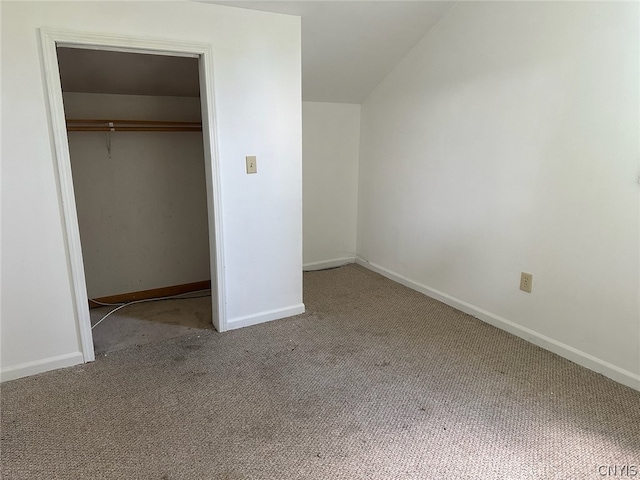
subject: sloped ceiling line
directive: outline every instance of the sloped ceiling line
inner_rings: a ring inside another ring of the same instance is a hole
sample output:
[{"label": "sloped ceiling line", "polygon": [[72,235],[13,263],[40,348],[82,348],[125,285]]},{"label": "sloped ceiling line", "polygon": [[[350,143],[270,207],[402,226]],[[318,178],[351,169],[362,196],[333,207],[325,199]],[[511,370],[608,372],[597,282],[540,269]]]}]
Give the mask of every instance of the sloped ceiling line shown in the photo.
[{"label": "sloped ceiling line", "polygon": [[[226,1],[207,0],[202,2],[269,12],[302,16],[302,81],[303,101],[347,103],[361,103],[385,77],[448,11],[455,2],[448,1]],[[59,51],[63,90],[71,92],[128,94],[139,95],[199,96],[197,59],[62,48]]]}]

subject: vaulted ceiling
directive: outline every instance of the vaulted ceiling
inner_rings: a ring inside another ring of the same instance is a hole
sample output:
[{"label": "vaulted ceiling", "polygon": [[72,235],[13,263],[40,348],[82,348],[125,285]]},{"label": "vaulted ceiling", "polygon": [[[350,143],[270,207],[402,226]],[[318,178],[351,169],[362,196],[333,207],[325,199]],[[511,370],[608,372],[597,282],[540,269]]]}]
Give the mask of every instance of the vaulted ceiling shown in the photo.
[{"label": "vaulted ceiling", "polygon": [[450,1],[256,1],[235,0],[229,1],[207,0],[208,2],[258,10],[302,16],[302,57],[303,99],[309,101],[361,103],[382,80],[454,4]]},{"label": "vaulted ceiling", "polygon": [[[454,4],[449,1],[238,1],[199,0],[204,2],[298,16],[302,17],[302,81],[303,101],[361,103],[382,80]],[[197,96],[197,65],[194,59],[76,49],[58,49],[63,90],[81,92],[158,95]],[[175,75],[182,71],[186,75]]]}]

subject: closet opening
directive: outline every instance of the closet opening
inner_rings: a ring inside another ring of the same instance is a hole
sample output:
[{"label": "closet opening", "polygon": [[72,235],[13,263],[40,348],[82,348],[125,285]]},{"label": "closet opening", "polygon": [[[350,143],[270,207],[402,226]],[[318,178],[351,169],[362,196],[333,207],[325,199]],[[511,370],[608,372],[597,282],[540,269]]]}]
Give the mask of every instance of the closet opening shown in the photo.
[{"label": "closet opening", "polygon": [[210,267],[204,153],[197,58],[58,47],[57,51],[68,136],[70,158],[95,352],[100,355],[134,345],[149,343],[212,327]]},{"label": "closet opening", "polygon": [[219,179],[215,146],[211,48],[207,45],[152,41],[129,38],[86,35],[42,29],[41,40],[60,191],[79,338],[85,361],[94,360],[94,353],[104,354],[127,347],[197,332],[203,329],[225,330]]}]

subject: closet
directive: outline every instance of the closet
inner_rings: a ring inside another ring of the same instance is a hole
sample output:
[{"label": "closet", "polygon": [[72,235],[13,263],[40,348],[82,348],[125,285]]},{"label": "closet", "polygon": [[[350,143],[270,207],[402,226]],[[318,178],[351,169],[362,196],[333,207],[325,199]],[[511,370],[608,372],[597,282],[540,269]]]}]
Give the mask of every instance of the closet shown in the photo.
[{"label": "closet", "polygon": [[[122,348],[195,332],[199,329],[211,328],[209,236],[204,158],[199,91],[198,59],[72,48],[57,48],[71,163],[87,290],[91,305],[94,344],[97,356]],[[128,305],[104,319],[106,314],[125,301],[180,295],[177,299]]]}]

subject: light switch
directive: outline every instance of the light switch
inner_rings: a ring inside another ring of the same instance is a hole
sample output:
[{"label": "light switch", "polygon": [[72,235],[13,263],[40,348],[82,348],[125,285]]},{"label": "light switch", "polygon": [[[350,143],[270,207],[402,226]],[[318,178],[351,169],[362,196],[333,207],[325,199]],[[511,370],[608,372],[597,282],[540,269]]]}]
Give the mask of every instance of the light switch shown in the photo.
[{"label": "light switch", "polygon": [[246,156],[246,170],[247,174],[253,174],[257,173],[257,165],[256,156]]}]

